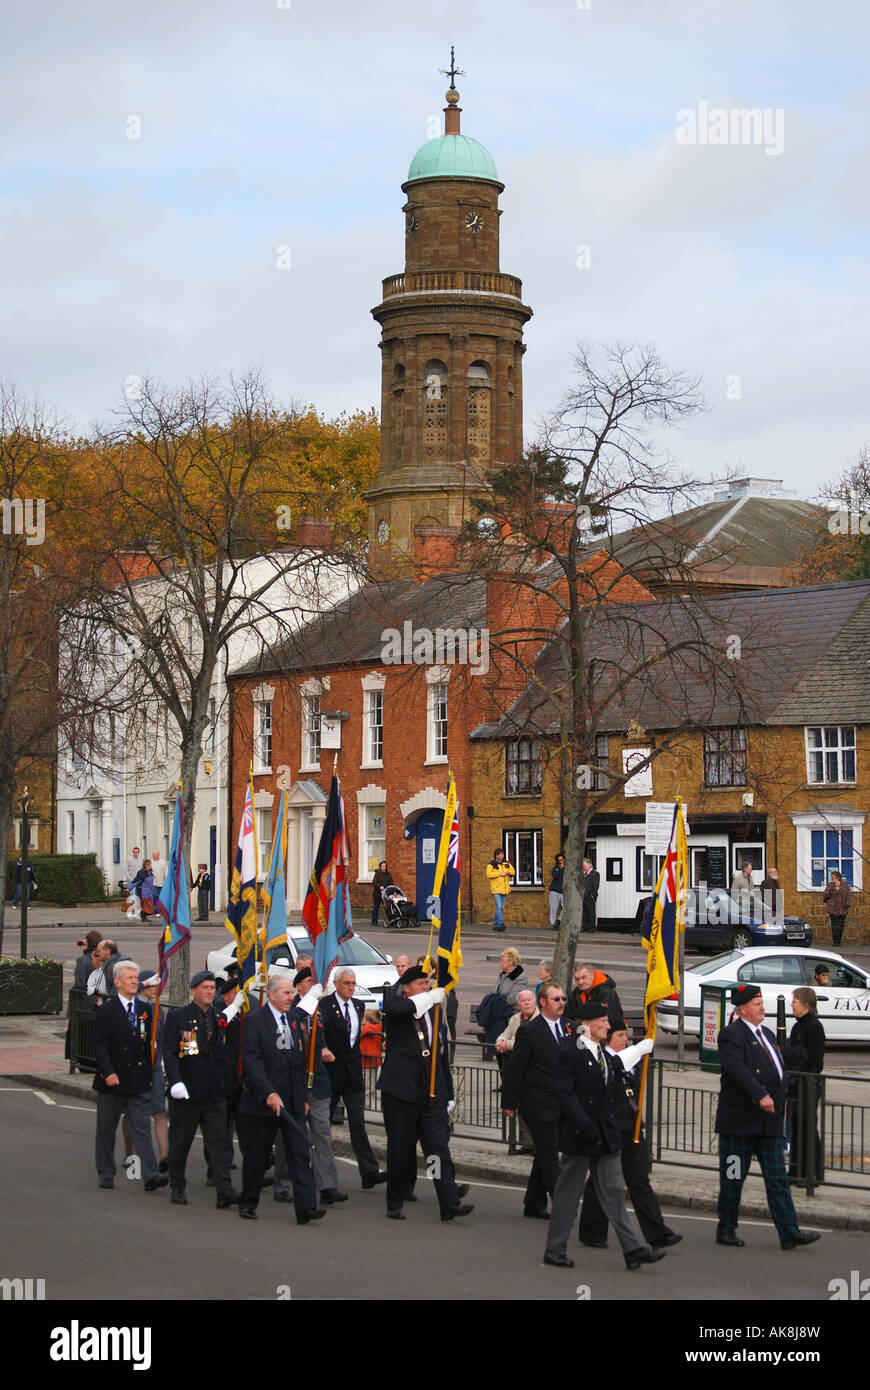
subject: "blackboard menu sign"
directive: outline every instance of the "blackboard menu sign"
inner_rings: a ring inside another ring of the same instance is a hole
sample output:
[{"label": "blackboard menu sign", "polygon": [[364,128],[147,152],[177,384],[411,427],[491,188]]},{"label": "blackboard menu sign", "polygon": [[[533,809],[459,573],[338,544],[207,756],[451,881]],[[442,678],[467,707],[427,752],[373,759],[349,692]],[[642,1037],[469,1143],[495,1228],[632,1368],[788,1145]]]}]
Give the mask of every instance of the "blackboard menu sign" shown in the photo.
[{"label": "blackboard menu sign", "polygon": [[707,847],[706,852],[707,884],[708,888],[727,889],[728,885],[727,871],[728,859],[727,847]]}]

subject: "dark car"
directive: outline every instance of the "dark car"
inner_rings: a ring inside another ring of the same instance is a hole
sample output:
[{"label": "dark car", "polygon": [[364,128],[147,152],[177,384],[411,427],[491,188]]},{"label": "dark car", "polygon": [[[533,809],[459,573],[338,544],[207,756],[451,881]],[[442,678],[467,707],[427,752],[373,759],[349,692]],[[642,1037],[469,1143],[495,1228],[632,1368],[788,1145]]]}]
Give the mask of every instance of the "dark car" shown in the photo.
[{"label": "dark car", "polygon": [[813,938],[812,928],[805,919],[768,911],[758,894],[744,895],[738,900],[722,889],[691,889],[687,897],[685,942],[687,946],[717,948],[725,945],[735,949],[751,947],[783,945],[811,946]]}]

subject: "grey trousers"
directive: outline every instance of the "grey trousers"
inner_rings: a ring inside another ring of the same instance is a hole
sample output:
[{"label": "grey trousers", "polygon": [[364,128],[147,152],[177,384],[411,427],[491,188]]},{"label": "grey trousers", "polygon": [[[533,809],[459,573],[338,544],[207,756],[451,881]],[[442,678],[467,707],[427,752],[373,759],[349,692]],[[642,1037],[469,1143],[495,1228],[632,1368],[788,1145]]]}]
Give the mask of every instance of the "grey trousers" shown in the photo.
[{"label": "grey trousers", "polygon": [[[331,1143],[330,1106],[331,1101],[327,1098],[311,1099],[307,1125],[311,1148],[311,1159],[314,1181],[318,1192],[338,1190],[339,1185],[338,1174]],[[276,1145],[274,1196],[279,1197],[292,1195],[292,1183],[289,1177],[283,1145]]]},{"label": "grey trousers", "polygon": [[147,1181],[158,1176],[158,1166],[152,1143],[150,1119],[150,1091],[135,1096],[97,1093],[97,1118],[95,1152],[96,1167],[100,1178],[114,1177],[116,1172],[114,1152],[116,1131],[122,1114],[126,1115],[135,1154],[140,1159],[143,1180]]},{"label": "grey trousers", "polygon": [[558,1179],[552,1197],[546,1249],[548,1255],[566,1256],[568,1242],[575,1224],[589,1169],[602,1210],[615,1230],[624,1254],[646,1248],[644,1242],[629,1220],[625,1205],[621,1153],[617,1152],[598,1156],[562,1154]]}]

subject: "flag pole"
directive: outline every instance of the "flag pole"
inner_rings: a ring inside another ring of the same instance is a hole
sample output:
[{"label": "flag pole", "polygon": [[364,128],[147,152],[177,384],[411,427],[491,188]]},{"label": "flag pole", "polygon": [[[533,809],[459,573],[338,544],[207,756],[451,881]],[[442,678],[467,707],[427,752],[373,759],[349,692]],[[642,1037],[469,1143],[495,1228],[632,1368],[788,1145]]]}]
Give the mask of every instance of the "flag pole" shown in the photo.
[{"label": "flag pole", "polygon": [[[313,1089],[314,1079],[316,1032],[318,1020],[319,1005],[316,1005],[311,1017],[311,1032],[309,1045],[308,1068],[307,1085],[309,1090]],[[333,777],[337,778],[338,750],[335,751],[333,763]],[[320,983],[325,985],[325,981]]]}]

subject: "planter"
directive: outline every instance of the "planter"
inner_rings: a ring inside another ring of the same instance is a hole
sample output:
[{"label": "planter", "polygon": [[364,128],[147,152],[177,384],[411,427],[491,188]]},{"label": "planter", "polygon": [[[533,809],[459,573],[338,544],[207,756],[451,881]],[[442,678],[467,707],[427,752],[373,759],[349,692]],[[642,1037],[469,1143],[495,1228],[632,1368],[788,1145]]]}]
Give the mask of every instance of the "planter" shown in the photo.
[{"label": "planter", "polygon": [[33,1014],[60,1014],[63,1006],[63,967],[61,962],[48,959],[30,959],[26,960],[3,958],[0,962],[0,1015]]}]

